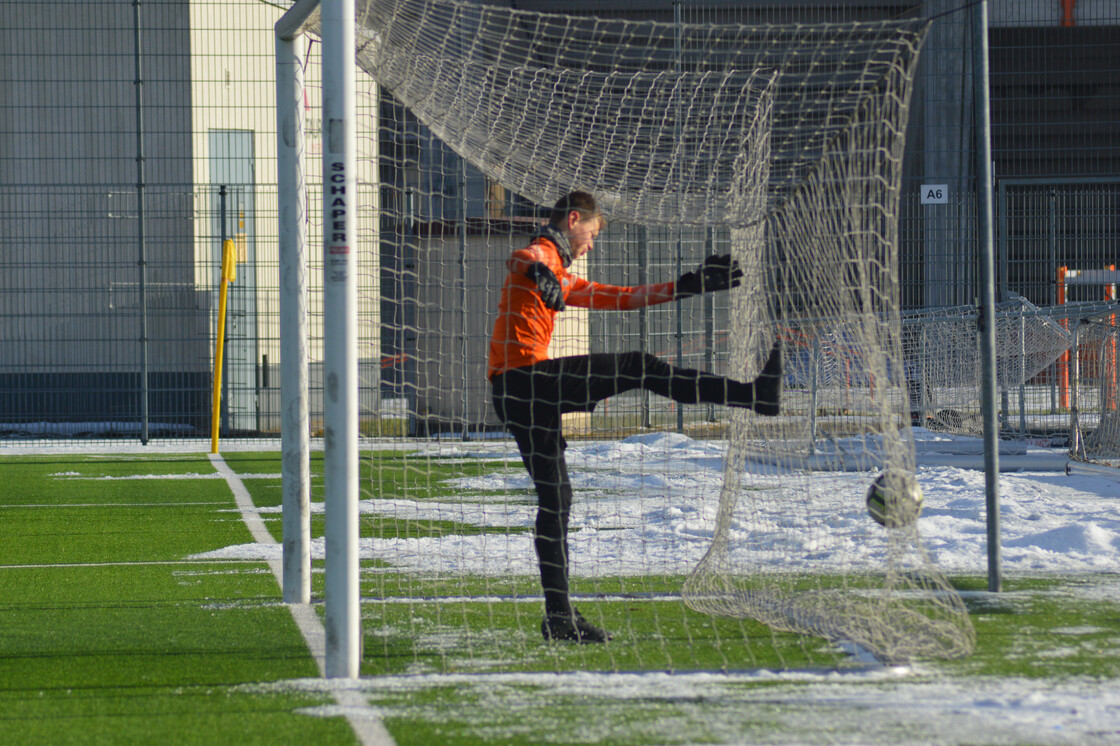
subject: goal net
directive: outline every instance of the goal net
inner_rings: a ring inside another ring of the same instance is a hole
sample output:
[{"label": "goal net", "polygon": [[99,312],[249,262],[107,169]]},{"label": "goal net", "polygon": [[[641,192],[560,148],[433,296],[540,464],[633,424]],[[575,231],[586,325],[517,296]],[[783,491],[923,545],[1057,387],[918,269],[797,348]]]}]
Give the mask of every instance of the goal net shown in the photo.
[{"label": "goal net", "polygon": [[[382,88],[381,114],[401,124],[380,140],[382,344],[400,340],[400,350],[381,372],[401,393],[406,438],[372,440],[367,505],[366,623],[379,630],[365,654],[412,655],[418,670],[543,664],[621,669],[816,665],[851,644],[885,661],[967,655],[974,635],[961,600],[922,545],[918,522],[882,527],[867,517],[864,496],[880,471],[904,475],[899,484],[916,484],[897,274],[897,202],[911,82],[926,27],[915,20],[815,25],[688,24],[547,14],[452,0],[378,0],[357,3],[357,62]],[[638,348],[745,381],[755,378],[775,340],[784,346],[786,372],[780,417],[718,407],[671,408],[661,421],[646,396],[625,396],[565,425],[575,498],[570,538],[573,593],[585,616],[616,634],[607,646],[541,647],[539,594],[530,532],[535,505],[528,478],[508,440],[483,438],[496,427],[485,377],[485,351],[509,252],[522,246],[555,199],[575,188],[593,192],[609,220],[595,253],[572,271],[612,285],[668,280],[710,253],[732,253],[744,270],[743,283],[728,294],[681,302],[639,316],[634,336],[607,339],[603,330],[621,329],[593,312],[565,311],[553,354]],[[384,432],[388,402],[366,409],[373,434]],[[760,654],[756,640],[769,639],[774,653]]]},{"label": "goal net", "polygon": [[[1119,340],[1117,320],[1116,289],[1120,275],[1112,265],[1107,269],[1072,269],[1062,266],[1058,270],[1059,300],[1063,308],[1071,309],[1075,343],[1066,363],[1067,379],[1071,409],[1070,446],[1071,461],[1066,471],[1076,467],[1090,469],[1114,479],[1120,479],[1113,468],[1098,468],[1120,466],[1120,416],[1118,412],[1118,386],[1117,345]],[[1075,285],[1085,286],[1091,293],[1103,295],[1103,301],[1085,301],[1066,303],[1069,289]]]},{"label": "goal net", "polygon": [[1117,325],[1115,311],[1087,319],[1077,328],[1076,365],[1074,384],[1076,388],[1075,411],[1076,415],[1071,440],[1071,455],[1077,460],[1120,467],[1120,374],[1117,363],[1117,348],[1120,341],[1120,329]]},{"label": "goal net", "polygon": [[[912,410],[920,424],[937,431],[975,437],[982,436],[981,394],[982,370],[977,332],[979,316],[976,307],[951,307],[903,313],[904,351]],[[1050,386],[1035,386],[1029,394],[1023,387],[1052,366],[1071,347],[1072,335],[1062,324],[1067,322],[1063,313],[1058,320],[1049,315],[1062,313],[1060,308],[1040,309],[1024,298],[998,304],[996,310],[996,387],[1003,395],[1003,421],[1008,429],[1018,431],[1033,412],[1040,413],[1049,410]]]}]

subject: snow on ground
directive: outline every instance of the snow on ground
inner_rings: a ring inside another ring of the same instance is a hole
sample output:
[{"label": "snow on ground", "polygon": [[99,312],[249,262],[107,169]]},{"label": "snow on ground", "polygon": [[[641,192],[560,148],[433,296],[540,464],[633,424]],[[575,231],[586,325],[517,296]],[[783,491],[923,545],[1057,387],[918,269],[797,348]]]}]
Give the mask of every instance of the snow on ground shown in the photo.
[{"label": "snow on ground", "polygon": [[[574,574],[586,576],[628,573],[687,573],[708,550],[723,482],[723,443],[693,440],[680,434],[660,433],[613,442],[572,442],[567,453],[576,498],[570,527]],[[748,564],[771,561],[779,554],[786,568],[822,569],[841,562],[849,566],[874,565],[884,555],[883,531],[868,518],[861,498],[872,473],[820,472],[809,477],[753,476],[732,522],[732,535],[747,542],[739,559]],[[1120,480],[1091,475],[1067,475],[1048,466],[1046,471],[1010,471],[1000,474],[1000,523],[1003,569],[1007,574],[1120,571]],[[919,462],[918,479],[926,498],[919,524],[921,543],[945,572],[985,574],[987,566],[986,486],[983,470],[940,465]],[[445,484],[459,494],[436,501],[398,497],[362,500],[361,513],[416,520],[440,520],[481,526],[530,528],[536,511],[529,479],[518,461],[512,459],[505,469],[485,476],[456,478]],[[535,559],[528,533],[455,535],[418,539],[364,539],[361,556],[381,559],[399,567],[425,572],[535,575]],[[278,558],[279,547],[245,544],[208,553],[207,558]],[[441,444],[437,458],[494,457],[493,444]],[[1054,450],[1035,449],[1039,463],[1054,462]],[[811,506],[800,496],[807,483],[814,496]],[[319,557],[324,549],[319,541],[312,551]],[[935,452],[927,445],[918,454]]]},{"label": "snow on ground", "polygon": [[[437,704],[425,706],[425,717],[432,722],[445,721],[464,731],[508,737],[521,733],[538,735],[549,726],[576,742],[611,743],[622,718],[630,718],[625,731],[629,737],[645,726],[651,743],[665,742],[665,734],[704,732],[729,744],[881,744],[927,746],[942,744],[1114,744],[1120,736],[1120,694],[1112,682],[1085,679],[1057,682],[1017,679],[970,678],[962,681],[886,669],[853,674],[760,671],[740,674],[686,673],[585,673],[441,674],[379,677],[359,680],[304,679],[250,687],[263,690],[294,690],[318,692],[356,691],[374,698],[394,698],[435,687],[455,688],[472,707],[443,710]],[[557,721],[556,704],[586,703],[588,716],[578,723]],[[380,716],[415,715],[416,705],[376,705]],[[342,714],[335,705],[302,709],[302,713],[327,718]],[[494,721],[495,713],[516,712],[527,725]],[[634,717],[634,707],[643,707],[640,720]],[[526,689],[537,693],[537,698],[526,699]],[[749,685],[766,683],[764,690]]]},{"label": "snow on ground", "polygon": [[[361,708],[360,717],[391,716],[395,693],[453,686],[474,704],[467,712],[434,710],[426,716],[493,734],[491,720],[497,712],[523,712],[525,721],[550,718],[549,701],[621,702],[619,711],[590,711],[579,725],[589,741],[609,742],[614,722],[634,720],[634,707],[651,706],[651,739],[683,728],[690,708],[709,733],[725,733],[727,743],[959,744],[1120,744],[1120,687],[1115,680],[1085,678],[1063,680],[926,677],[919,669],[900,674],[884,668],[861,677],[828,672],[762,672],[743,674],[584,673],[556,674],[413,675],[356,680],[324,679],[278,682],[261,687],[323,691],[351,690],[369,695],[374,709]],[[723,444],[660,433],[616,442],[572,443],[568,453],[577,498],[572,522],[573,554],[579,572],[684,572],[691,568],[709,542],[722,483]],[[1053,467],[1062,455],[1052,450],[1027,448],[1015,462],[1039,466],[1000,474],[1002,569],[1010,575],[1120,571],[1120,482],[1096,476],[1068,476]],[[779,477],[754,477],[757,517],[736,516],[736,529],[762,535],[764,543],[806,535],[799,549],[808,556],[817,540],[819,561],[835,561],[839,551],[851,562],[874,561],[882,531],[868,519],[859,498],[871,474],[819,473],[812,476],[819,504],[801,519],[783,517],[780,502],[764,498],[783,494]],[[926,498],[919,526],[922,544],[947,572],[983,575],[987,569],[984,473],[978,468],[963,468],[937,456],[953,446],[934,435],[920,440],[918,478]],[[442,443],[430,449],[437,459],[507,458],[508,468],[482,477],[458,478],[446,484],[458,496],[431,501],[400,498],[362,501],[361,508],[367,519],[377,515],[442,520],[485,526],[531,527],[534,513],[531,485],[510,445],[498,443]],[[361,555],[419,571],[535,574],[529,534],[517,532],[418,540],[362,540]],[[250,545],[222,548],[208,557],[280,559],[280,545]],[[338,716],[338,705],[306,709],[313,716]],[[1116,583],[1095,584],[1092,591],[1115,599]],[[679,720],[658,719],[656,703],[664,701]],[[527,714],[526,687],[543,705]],[[1075,636],[1088,630],[1070,627],[1064,633]],[[743,685],[767,681],[766,690]],[[475,712],[479,723],[463,723]]]}]

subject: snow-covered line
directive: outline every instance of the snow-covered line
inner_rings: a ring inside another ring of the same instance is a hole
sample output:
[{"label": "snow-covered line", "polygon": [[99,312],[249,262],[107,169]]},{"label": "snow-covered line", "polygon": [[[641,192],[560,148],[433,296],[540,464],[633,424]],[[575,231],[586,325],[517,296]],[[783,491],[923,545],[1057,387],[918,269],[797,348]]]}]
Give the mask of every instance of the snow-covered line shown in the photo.
[{"label": "snow-covered line", "polygon": [[801,683],[810,682],[834,683],[840,680],[869,682],[897,680],[924,674],[917,666],[869,666],[840,668],[826,667],[809,667],[798,669],[752,668],[703,671],[619,671],[465,672],[385,675],[363,680],[297,679],[245,686],[254,690],[321,692],[326,693],[345,688],[371,693],[387,691],[416,691],[431,687],[437,688],[478,685],[525,686],[546,689],[564,689],[575,687],[601,691],[606,696],[627,696],[623,691],[642,698],[647,690],[661,697],[672,698],[675,687],[738,685],[777,682]]},{"label": "snow-covered line", "polygon": [[[516,709],[531,718],[535,711],[525,707],[526,689],[542,709],[557,701],[716,702],[744,717],[722,719],[728,729],[759,719],[772,724],[766,743],[894,743],[901,744],[996,743],[1115,744],[1119,698],[1114,681],[1085,678],[1051,681],[1032,678],[968,677],[960,681],[916,668],[881,667],[868,669],[751,670],[724,672],[601,672],[431,673],[350,680],[297,679],[243,687],[251,691],[309,692],[331,694],[342,689],[394,701],[416,691],[455,689],[463,702],[485,701],[490,708]],[[307,708],[304,713],[326,717],[339,714],[326,708]],[[464,713],[448,709],[449,717],[465,721]]]},{"label": "snow-covered line", "polygon": [[[361,693],[351,689],[340,689],[334,693],[334,698],[360,742],[365,746],[393,746],[395,742],[381,721],[378,713]],[[273,546],[277,544],[258,513],[240,476],[227,465],[219,454],[211,454],[210,459],[218,473],[222,475],[233,493],[244,522],[258,545]],[[310,604],[289,604],[290,611],[321,673],[325,673],[325,658],[326,634],[322,623]],[[283,586],[282,561],[278,557],[266,560],[279,585]]]},{"label": "snow-covered line", "polygon": [[[59,481],[125,481],[148,480],[221,480],[226,478],[219,473],[202,474],[198,473],[148,474],[85,476],[78,473],[70,472],[48,475]],[[281,479],[282,475],[278,473],[268,473],[252,474],[239,475],[241,479]]]},{"label": "snow-covered line", "polygon": [[[506,603],[542,604],[544,597],[540,594],[511,595],[507,594],[484,594],[472,596],[407,596],[373,597],[367,596],[360,599],[362,604],[405,605],[416,604]],[[590,604],[598,602],[677,602],[681,600],[680,593],[646,594],[586,594],[572,593],[570,598],[581,604]]]}]

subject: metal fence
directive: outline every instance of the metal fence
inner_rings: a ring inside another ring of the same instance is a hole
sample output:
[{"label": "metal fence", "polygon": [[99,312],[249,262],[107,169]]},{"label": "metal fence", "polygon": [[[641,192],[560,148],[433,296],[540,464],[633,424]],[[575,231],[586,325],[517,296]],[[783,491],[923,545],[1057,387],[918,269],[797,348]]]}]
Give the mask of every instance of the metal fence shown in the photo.
[{"label": "metal fence", "polygon": [[263,432],[276,428],[258,402],[277,382],[270,379],[268,350],[271,340],[260,333],[263,317],[276,311],[262,302],[258,277],[269,277],[268,268],[257,268],[255,187],[232,183],[209,188],[190,184],[147,184],[142,208],[135,184],[0,188],[0,230],[4,234],[0,271],[3,277],[0,385],[0,431],[9,437],[78,436],[190,436],[208,432],[221,244],[226,237],[236,242],[240,263],[239,279],[230,287],[222,423],[225,432]]},{"label": "metal fence", "polygon": [[[1000,302],[1022,296],[1040,307],[1059,304],[1058,271],[1060,267],[1079,270],[1106,269],[1120,261],[1120,176],[1104,177],[997,179],[994,203],[997,292]],[[974,304],[978,290],[975,193],[953,194],[942,204],[922,204],[920,192],[911,191],[904,195],[900,228],[900,270],[903,304],[906,308],[941,307]],[[1104,288],[1081,287],[1067,295],[1066,302],[1104,300]]]},{"label": "metal fence", "polygon": [[[208,435],[221,242],[234,239],[242,262],[231,291],[220,426],[228,436],[273,436],[279,427],[275,153],[271,25],[284,9],[248,0],[147,0],[138,15],[131,0],[80,3],[42,0],[5,6],[8,20],[0,36],[0,346],[0,443],[43,437],[185,438]],[[438,274],[442,289],[421,298],[419,259],[436,251],[431,236],[488,215],[496,200],[505,200],[510,217],[530,222],[540,211],[500,194],[387,100],[374,100],[363,111],[374,176],[361,186],[378,206],[361,312],[370,331],[360,354],[363,404],[370,433],[464,432],[480,424],[476,412],[488,409],[486,385],[463,360],[466,350],[485,350],[489,330],[482,321],[505,257],[492,257]],[[1102,269],[1120,257],[1120,144],[1115,86],[1120,72],[1120,12],[1099,13],[1068,35],[1081,69],[1048,70],[1032,92],[1029,48],[1051,61],[1062,40],[1050,33],[1044,4],[1025,2],[995,13],[993,84],[1006,94],[995,107],[1000,164],[1022,163],[1036,149],[1043,155],[1031,167],[997,169],[996,233],[1000,298],[1023,297],[1041,307],[1058,300],[1057,268]],[[946,16],[938,25],[915,98],[900,226],[900,282],[905,309],[973,304],[977,291],[974,195],[967,188],[967,110],[946,109],[946,95],[961,100],[963,75],[946,56],[962,38],[959,16]],[[591,349],[604,349],[617,338],[698,367],[719,368],[728,323],[719,298],[695,303],[694,315],[676,319],[667,309],[620,317],[590,314],[586,327]],[[635,227],[614,226],[594,258],[596,280],[631,283],[671,277],[719,242],[712,235],[664,236]],[[699,3],[684,18],[696,22],[844,20],[845,14],[929,13],[954,4],[938,3],[821,3],[824,15],[799,2],[796,18],[726,2],[707,15]],[[681,411],[638,395],[611,409],[626,424],[683,426]],[[422,390],[440,386],[442,376],[461,377],[459,415],[432,417],[417,404]],[[451,361],[421,380],[415,364],[420,337]],[[1015,141],[1015,118],[1044,123],[1035,145]],[[320,419],[321,371],[312,342],[312,427]],[[451,302],[460,302],[465,322],[422,328]],[[921,185],[944,180],[950,189],[942,204],[924,201]],[[1083,128],[1060,132],[1068,106],[1082,107]],[[1068,301],[1098,301],[1104,289],[1072,288]],[[314,91],[307,106],[311,138],[317,136]],[[698,428],[715,417],[712,409],[690,412]],[[642,11],[643,3],[612,4],[617,11]]]},{"label": "metal fence", "polygon": [[8,436],[77,435],[97,432],[140,435],[145,400],[160,434],[188,434],[205,425],[212,299],[205,266],[196,266],[191,224],[201,205],[192,185],[154,185],[147,198],[144,250],[139,250],[137,193],[133,184],[86,185],[0,187],[0,231],[3,235],[3,253],[0,259],[2,326],[0,334],[0,427]]}]

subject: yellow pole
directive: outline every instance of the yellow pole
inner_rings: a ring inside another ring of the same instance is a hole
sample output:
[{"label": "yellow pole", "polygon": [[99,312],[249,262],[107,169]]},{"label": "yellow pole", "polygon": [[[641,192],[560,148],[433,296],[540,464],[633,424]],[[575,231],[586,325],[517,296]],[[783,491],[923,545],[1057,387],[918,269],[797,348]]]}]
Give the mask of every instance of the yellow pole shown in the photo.
[{"label": "yellow pole", "polygon": [[218,449],[221,391],[228,283],[236,281],[236,250],[233,240],[226,240],[223,244],[221,276],[219,295],[219,309],[214,373],[213,380],[211,442],[211,453],[218,454]]}]

